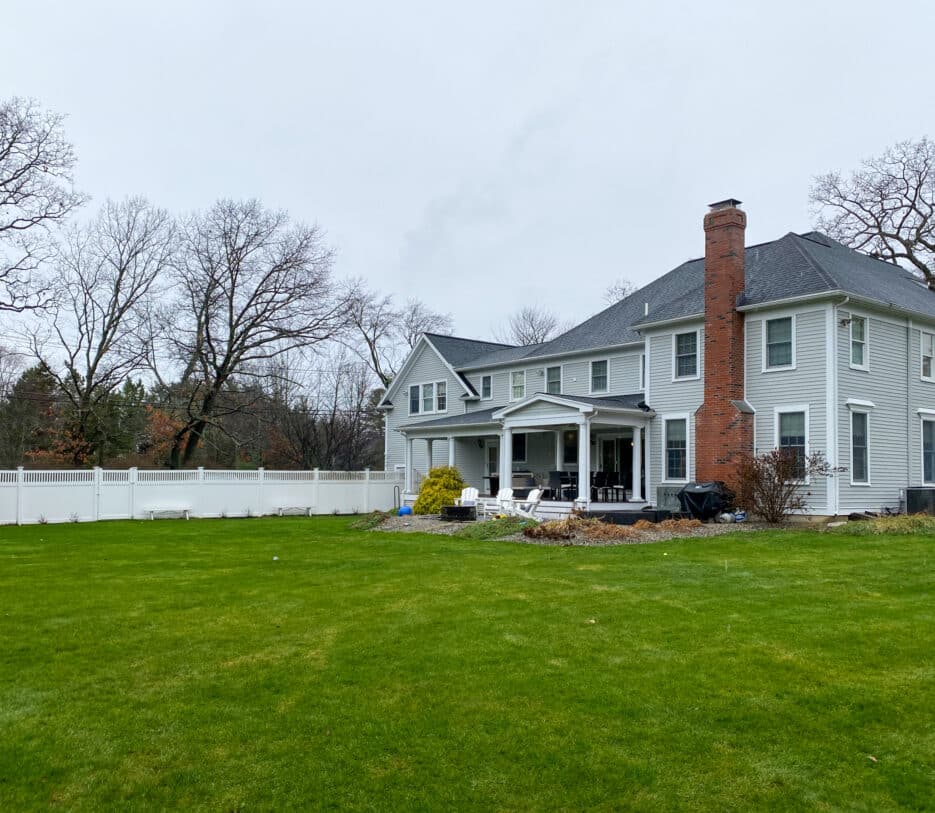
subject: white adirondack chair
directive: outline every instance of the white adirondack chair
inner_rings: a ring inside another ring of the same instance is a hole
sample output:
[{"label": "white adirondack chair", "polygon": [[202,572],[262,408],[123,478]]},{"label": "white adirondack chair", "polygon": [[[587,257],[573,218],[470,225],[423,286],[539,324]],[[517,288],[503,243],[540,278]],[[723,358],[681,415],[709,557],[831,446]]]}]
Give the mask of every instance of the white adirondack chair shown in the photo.
[{"label": "white adirondack chair", "polygon": [[478,489],[473,487],[467,487],[462,490],[460,497],[455,499],[455,506],[473,506],[477,505],[479,494]]},{"label": "white adirondack chair", "polygon": [[531,519],[535,519],[535,513],[541,500],[542,491],[539,487],[531,490],[526,498],[512,500],[508,510],[511,515]]},{"label": "white adirondack chair", "polygon": [[508,511],[513,499],[513,488],[501,488],[495,498],[480,498],[477,505],[479,513],[480,511],[484,518],[499,513],[508,513]]}]

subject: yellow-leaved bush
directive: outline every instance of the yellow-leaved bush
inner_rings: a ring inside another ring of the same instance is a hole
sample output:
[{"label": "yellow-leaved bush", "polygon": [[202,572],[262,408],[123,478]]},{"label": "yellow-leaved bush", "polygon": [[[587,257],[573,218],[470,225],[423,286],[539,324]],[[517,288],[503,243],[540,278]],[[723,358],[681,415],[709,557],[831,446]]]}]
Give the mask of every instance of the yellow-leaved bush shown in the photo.
[{"label": "yellow-leaved bush", "polygon": [[443,506],[453,505],[456,498],[460,497],[462,491],[466,486],[457,468],[445,466],[431,469],[422,483],[418,498],[413,506],[413,513],[418,514],[438,514]]}]

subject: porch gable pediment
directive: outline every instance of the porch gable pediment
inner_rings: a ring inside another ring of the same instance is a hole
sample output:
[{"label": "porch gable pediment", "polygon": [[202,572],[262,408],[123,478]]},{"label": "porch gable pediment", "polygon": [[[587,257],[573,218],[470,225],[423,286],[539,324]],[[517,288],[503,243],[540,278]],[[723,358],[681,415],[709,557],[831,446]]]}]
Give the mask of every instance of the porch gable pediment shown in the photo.
[{"label": "porch gable pediment", "polygon": [[504,420],[509,418],[540,417],[544,415],[562,416],[566,420],[576,420],[595,411],[592,405],[555,395],[543,393],[535,393],[526,398],[495,411],[492,416],[496,420]]}]

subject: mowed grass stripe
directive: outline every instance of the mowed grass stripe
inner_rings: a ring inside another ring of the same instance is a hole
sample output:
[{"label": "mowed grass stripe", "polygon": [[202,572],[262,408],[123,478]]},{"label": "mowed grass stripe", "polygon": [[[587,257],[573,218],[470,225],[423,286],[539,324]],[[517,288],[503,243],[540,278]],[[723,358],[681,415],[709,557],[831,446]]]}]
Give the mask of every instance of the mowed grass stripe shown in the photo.
[{"label": "mowed grass stripe", "polygon": [[194,808],[489,809],[929,809],[935,798],[935,612],[930,537],[840,537],[812,532],[763,533],[606,548],[565,548],[350,530],[346,518],[108,523],[0,529],[0,728],[0,808],[9,809]]}]

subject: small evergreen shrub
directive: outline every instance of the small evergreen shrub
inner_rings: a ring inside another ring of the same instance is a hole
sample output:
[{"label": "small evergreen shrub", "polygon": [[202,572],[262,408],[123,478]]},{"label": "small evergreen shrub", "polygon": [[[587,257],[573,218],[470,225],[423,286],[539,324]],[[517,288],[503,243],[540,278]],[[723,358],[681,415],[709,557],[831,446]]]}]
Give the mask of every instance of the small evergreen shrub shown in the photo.
[{"label": "small evergreen shrub", "polygon": [[462,491],[466,486],[458,470],[454,467],[445,466],[431,469],[422,484],[419,495],[413,507],[413,513],[418,514],[438,514],[443,506],[453,505],[456,498],[460,497]]}]

